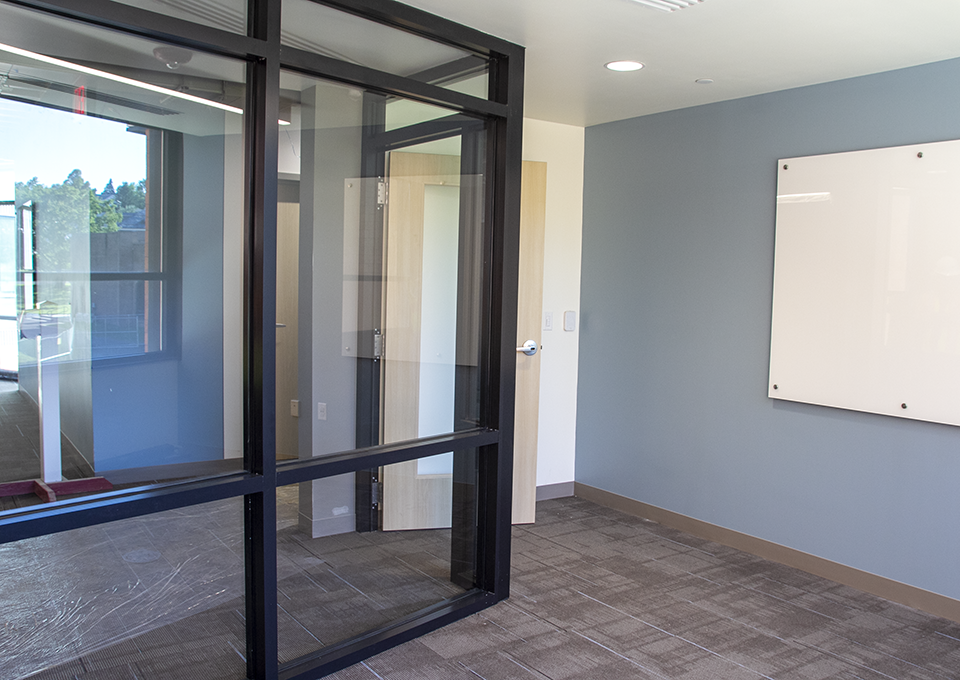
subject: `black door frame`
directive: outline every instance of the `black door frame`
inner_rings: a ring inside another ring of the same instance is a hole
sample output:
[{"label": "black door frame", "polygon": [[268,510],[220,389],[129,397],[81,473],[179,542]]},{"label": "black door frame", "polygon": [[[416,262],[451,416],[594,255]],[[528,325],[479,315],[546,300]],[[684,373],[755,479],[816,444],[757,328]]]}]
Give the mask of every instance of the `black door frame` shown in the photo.
[{"label": "black door frame", "polygon": [[[391,0],[312,0],[317,3],[471,52],[489,72],[489,96],[484,99],[456,92],[427,81],[408,78],[284,46],[281,51],[279,0],[248,0],[248,35],[237,34],[107,0],[0,0],[0,4],[20,6],[131,34],[243,60],[247,63],[247,98],[244,119],[245,148],[244,345],[244,471],[201,479],[141,487],[0,513],[0,542],[4,543],[231,498],[244,499],[247,675],[258,680],[303,680],[320,677],[492,605],[509,595],[515,361],[524,50],[520,47]],[[484,271],[480,336],[481,364],[476,384],[481,396],[477,427],[446,435],[396,444],[375,446],[278,465],[275,456],[276,239],[279,78],[281,67],[387,95],[397,95],[457,111],[486,122],[486,143],[477,162],[484,167],[483,210],[486,224],[483,232]],[[278,664],[276,488],[450,451],[469,452],[464,458],[476,472],[475,583],[470,591],[356,638],[282,665]]]}]

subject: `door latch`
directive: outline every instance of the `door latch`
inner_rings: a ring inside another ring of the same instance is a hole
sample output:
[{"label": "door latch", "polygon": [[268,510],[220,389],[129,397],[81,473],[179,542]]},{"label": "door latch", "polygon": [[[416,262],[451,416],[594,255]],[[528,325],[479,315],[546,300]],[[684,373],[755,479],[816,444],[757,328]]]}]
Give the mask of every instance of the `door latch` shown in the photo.
[{"label": "door latch", "polygon": [[528,340],[521,346],[516,348],[517,353],[522,353],[528,356],[532,356],[535,355],[538,349],[538,345],[536,341],[532,340]]}]

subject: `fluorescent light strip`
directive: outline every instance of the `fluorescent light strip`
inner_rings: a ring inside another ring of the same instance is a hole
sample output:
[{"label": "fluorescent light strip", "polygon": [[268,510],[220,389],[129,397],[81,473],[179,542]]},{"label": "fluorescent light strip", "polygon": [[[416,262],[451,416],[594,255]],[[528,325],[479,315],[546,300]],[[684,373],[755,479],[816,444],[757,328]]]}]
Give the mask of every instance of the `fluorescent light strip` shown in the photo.
[{"label": "fluorescent light strip", "polygon": [[646,6],[663,11],[672,12],[677,10],[695,6],[704,0],[633,0],[633,1]]},{"label": "fluorescent light strip", "polygon": [[83,66],[66,61],[0,43],[0,51],[6,52],[63,68],[143,89],[168,96],[177,98],[237,114],[243,114],[243,110],[235,107],[151,84]]}]

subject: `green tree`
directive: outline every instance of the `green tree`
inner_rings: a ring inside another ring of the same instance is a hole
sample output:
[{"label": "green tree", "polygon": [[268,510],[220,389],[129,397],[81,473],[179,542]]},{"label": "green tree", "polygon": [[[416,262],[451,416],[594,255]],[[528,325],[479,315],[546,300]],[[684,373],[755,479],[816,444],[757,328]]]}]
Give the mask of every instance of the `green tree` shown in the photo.
[{"label": "green tree", "polygon": [[[89,251],[84,245],[89,233],[118,232],[124,214],[145,205],[145,179],[137,183],[123,183],[115,198],[100,198],[78,169],[73,169],[62,184],[46,186],[35,177],[26,182],[18,182],[15,186],[15,200],[18,207],[30,201],[35,205],[34,212],[37,254],[36,268],[41,272],[54,272],[87,271],[90,265]],[[42,295],[46,300],[64,305],[69,305],[71,284],[68,280],[47,279]]]},{"label": "green tree", "polygon": [[94,233],[112,232],[119,230],[120,222],[122,219],[122,214],[120,208],[114,200],[104,200],[99,198],[94,190],[90,188],[89,193],[89,232]]},{"label": "green tree", "polygon": [[124,182],[116,189],[117,200],[123,213],[128,213],[140,209],[145,209],[146,197],[146,180],[142,179],[135,183]]},{"label": "green tree", "polygon": [[[122,219],[122,206],[111,200],[100,199],[88,182],[84,180],[80,169],[73,169],[62,184],[47,186],[39,183],[36,176],[25,183],[16,183],[16,201],[19,206],[30,200],[37,206],[37,233],[43,239],[49,241],[41,251],[50,255],[61,250],[54,241],[60,241],[62,245],[67,245],[72,235],[87,232],[99,233],[117,231]],[[61,258],[55,258],[57,264],[64,265],[68,263]],[[124,182],[124,186],[135,186]],[[53,261],[46,264],[53,265]]]}]

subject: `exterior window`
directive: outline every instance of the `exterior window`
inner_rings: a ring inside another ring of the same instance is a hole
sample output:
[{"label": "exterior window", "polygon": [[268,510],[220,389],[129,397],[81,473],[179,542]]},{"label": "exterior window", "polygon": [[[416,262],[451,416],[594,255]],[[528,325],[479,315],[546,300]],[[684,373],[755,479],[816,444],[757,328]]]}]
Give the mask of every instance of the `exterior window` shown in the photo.
[{"label": "exterior window", "polygon": [[[16,316],[29,325],[33,314],[53,315],[70,336],[62,349],[65,353],[80,354],[95,359],[138,356],[171,348],[162,328],[167,319],[176,318],[176,296],[164,293],[177,287],[170,275],[178,270],[170,255],[178,250],[171,240],[180,236],[175,215],[164,215],[163,172],[178,174],[180,135],[101,119],[91,125],[98,133],[85,142],[112,149],[108,159],[59,158],[57,166],[78,165],[57,182],[57,168],[42,160],[29,144],[11,144],[7,154],[13,156],[16,226],[5,236],[15,256],[10,269],[16,272]],[[25,139],[38,139],[50,131],[77,128],[76,113],[42,108],[34,104],[0,101],[0,108],[5,116],[23,121],[18,129]],[[57,141],[69,150],[70,138]]]},{"label": "exterior window", "polygon": [[[63,473],[80,477],[104,477],[114,485],[197,476],[241,467],[241,291],[235,283],[241,278],[243,199],[241,162],[245,97],[245,62],[50,17],[0,3],[0,24],[23,27],[15,45],[0,37],[0,114],[4,143],[1,150],[0,197],[13,212],[0,233],[13,268],[13,299],[5,273],[2,291],[7,306],[15,299],[14,321],[13,348],[20,399],[42,410],[44,425],[58,424],[60,442],[49,431],[40,448],[42,469],[13,478],[39,476],[58,482]],[[44,44],[30,43],[30,35],[46,37]],[[172,68],[171,53],[181,60]]]}]

